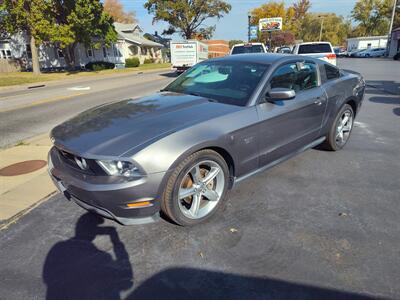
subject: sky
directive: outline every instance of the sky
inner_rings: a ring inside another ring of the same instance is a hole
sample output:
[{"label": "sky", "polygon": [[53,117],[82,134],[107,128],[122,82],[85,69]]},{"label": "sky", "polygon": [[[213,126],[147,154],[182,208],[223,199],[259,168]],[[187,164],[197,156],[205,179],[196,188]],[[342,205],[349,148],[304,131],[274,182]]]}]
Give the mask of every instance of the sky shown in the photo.
[{"label": "sky", "polygon": [[[226,0],[232,5],[232,9],[228,15],[226,15],[218,21],[207,21],[207,24],[216,25],[216,30],[212,39],[219,39],[230,40],[234,39],[245,40],[247,39],[247,13],[254,8],[259,6],[264,3],[269,2],[266,0]],[[131,10],[135,11],[139,23],[145,32],[153,33],[157,30],[159,34],[168,27],[168,24],[161,22],[152,25],[152,16],[148,14],[142,5],[147,1],[143,0],[121,0],[126,10]],[[319,12],[323,13],[332,12],[345,17],[349,16],[356,0],[311,0],[311,12]],[[284,5],[289,6],[296,0],[286,0]],[[173,36],[173,39],[179,39],[179,36]]]}]

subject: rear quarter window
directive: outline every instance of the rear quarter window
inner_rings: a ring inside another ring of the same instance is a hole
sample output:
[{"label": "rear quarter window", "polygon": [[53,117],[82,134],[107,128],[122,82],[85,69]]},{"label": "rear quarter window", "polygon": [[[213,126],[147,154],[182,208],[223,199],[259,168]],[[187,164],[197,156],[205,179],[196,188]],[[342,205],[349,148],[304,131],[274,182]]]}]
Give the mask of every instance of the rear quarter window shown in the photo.
[{"label": "rear quarter window", "polygon": [[332,50],[330,44],[324,43],[321,43],[317,44],[310,44],[300,45],[299,47],[298,54],[318,53],[332,53]]},{"label": "rear quarter window", "polygon": [[325,71],[327,79],[327,80],[331,80],[336,79],[340,77],[340,70],[337,68],[333,66],[326,64],[324,64]]}]

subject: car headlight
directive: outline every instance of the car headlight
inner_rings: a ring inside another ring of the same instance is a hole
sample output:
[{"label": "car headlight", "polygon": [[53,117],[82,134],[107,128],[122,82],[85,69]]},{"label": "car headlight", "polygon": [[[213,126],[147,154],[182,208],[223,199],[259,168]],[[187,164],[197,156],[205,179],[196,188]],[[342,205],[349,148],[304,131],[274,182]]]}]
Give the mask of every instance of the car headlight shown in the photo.
[{"label": "car headlight", "polygon": [[109,175],[116,176],[135,177],[139,177],[142,175],[141,174],[139,170],[133,163],[128,161],[110,160],[97,160],[97,162],[104,171]]}]

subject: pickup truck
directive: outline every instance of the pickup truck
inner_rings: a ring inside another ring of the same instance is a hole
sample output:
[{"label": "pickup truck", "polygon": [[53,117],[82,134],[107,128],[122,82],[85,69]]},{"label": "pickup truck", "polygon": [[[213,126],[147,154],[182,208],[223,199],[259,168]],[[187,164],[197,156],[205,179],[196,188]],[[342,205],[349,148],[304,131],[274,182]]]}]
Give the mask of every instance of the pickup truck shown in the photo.
[{"label": "pickup truck", "polygon": [[336,66],[336,55],[332,46],[331,43],[327,42],[309,42],[305,43],[300,43],[295,45],[292,52],[293,54],[300,55],[309,56],[314,58],[321,59]]}]

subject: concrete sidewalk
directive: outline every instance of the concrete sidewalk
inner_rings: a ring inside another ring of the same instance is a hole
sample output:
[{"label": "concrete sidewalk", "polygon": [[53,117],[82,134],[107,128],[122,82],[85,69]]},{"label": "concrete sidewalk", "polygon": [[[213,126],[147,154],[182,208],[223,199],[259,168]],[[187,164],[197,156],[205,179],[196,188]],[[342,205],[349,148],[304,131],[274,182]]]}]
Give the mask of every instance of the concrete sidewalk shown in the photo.
[{"label": "concrete sidewalk", "polygon": [[[0,229],[6,226],[28,211],[43,199],[55,193],[56,189],[47,173],[47,167],[45,166],[40,169],[27,174],[12,176],[0,176]],[[47,154],[52,145],[47,133],[25,141],[23,144],[11,147],[0,151],[0,169],[13,164],[29,160],[43,160],[47,161]]]}]

